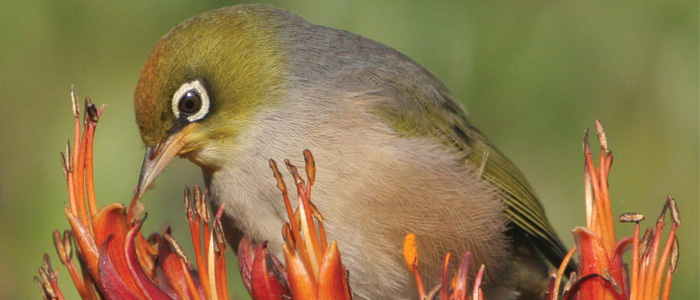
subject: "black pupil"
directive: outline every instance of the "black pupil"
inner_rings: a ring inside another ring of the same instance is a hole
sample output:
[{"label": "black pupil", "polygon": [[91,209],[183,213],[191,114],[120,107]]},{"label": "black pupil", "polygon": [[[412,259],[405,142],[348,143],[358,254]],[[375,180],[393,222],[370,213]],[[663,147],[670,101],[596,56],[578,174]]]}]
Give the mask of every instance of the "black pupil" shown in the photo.
[{"label": "black pupil", "polygon": [[196,91],[192,90],[183,95],[179,102],[179,109],[182,113],[189,114],[193,114],[199,111],[202,105],[202,101],[199,94]]}]

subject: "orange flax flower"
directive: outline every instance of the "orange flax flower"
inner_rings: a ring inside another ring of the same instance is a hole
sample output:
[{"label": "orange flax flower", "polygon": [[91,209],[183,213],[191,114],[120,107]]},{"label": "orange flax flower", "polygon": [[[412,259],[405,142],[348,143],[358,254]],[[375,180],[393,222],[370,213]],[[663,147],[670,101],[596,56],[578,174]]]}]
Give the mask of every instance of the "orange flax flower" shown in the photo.
[{"label": "orange flax flower", "polygon": [[310,150],[304,150],[305,161],[306,181],[300,176],[296,167],[285,159],[285,165],[294,178],[297,189],[298,200],[297,211],[293,210],[285,184],[274,160],[269,161],[284,201],[289,220],[283,227],[285,267],[275,258],[267,252],[265,243],[254,246],[250,240],[243,238],[239,246],[239,264],[244,282],[253,299],[280,299],[280,294],[296,300],[329,299],[335,300],[352,299],[346,270],[341,261],[336,241],[327,242],[323,221],[323,217],[310,200],[311,188],[315,179],[315,163]]},{"label": "orange flax flower", "polygon": [[[672,275],[675,271],[678,259],[678,243],[676,231],[680,225],[680,218],[675,200],[669,196],[654,229],[650,227],[640,240],[640,223],[644,218],[643,214],[627,213],[619,216],[619,222],[636,222],[633,235],[616,240],[608,186],[608,177],[613,158],[603,126],[596,120],[596,131],[601,148],[598,169],[593,162],[593,155],[588,139],[588,129],[584,134],[585,174],[586,227],[577,227],[572,231],[576,244],[567,255],[556,274],[551,276],[552,280],[547,299],[559,299],[560,286],[565,268],[576,251],[579,257],[578,272],[571,275],[567,284],[563,289],[562,299],[600,299],[623,300],[660,299],[669,299]],[[661,246],[665,215],[668,209],[671,213],[672,225],[663,250],[659,252]],[[631,272],[623,259],[623,254],[632,249]]]},{"label": "orange flax flower", "polygon": [[[188,216],[196,251],[197,263],[200,273],[191,268],[183,252],[168,232],[153,235],[148,240],[139,232],[146,217],[134,220],[143,213],[143,204],[134,198],[129,209],[117,202],[98,209],[95,195],[93,175],[93,145],[96,126],[103,109],[97,109],[87,97],[85,104],[84,129],[81,134],[80,113],[76,94],[74,88],[71,94],[75,121],[75,138],[72,150],[69,144],[62,158],[69,197],[69,205],[64,211],[72,230],[63,232],[54,231],[54,243],[62,264],[66,267],[81,299],[228,299],[225,271],[225,246],[220,221],[221,210],[214,219],[213,230],[209,225],[209,215],[203,194],[196,187],[194,197],[186,192]],[[40,268],[40,276],[35,278],[41,290],[44,299],[64,299],[47,254],[44,259],[44,267]],[[73,251],[78,259],[78,265],[73,258]]]}]

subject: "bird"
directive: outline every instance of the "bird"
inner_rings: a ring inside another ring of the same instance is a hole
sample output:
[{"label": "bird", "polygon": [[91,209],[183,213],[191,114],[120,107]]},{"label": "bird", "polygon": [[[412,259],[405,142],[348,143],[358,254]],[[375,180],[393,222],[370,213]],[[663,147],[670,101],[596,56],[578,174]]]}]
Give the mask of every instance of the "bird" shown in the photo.
[{"label": "bird", "polygon": [[409,57],[381,43],[347,31],[313,24],[290,12],[270,6],[253,4],[226,7],[204,12],[177,25],[157,42],[144,64],[134,94],[135,119],[146,151],[136,192],[140,199],[173,157],[186,158],[201,168],[211,204],[215,209],[224,205],[224,226],[228,242],[235,247],[242,237],[268,244],[269,250],[281,258],[283,241],[281,231],[287,215],[268,165],[269,159],[298,161],[304,148],[311,150],[318,168],[313,201],[323,215],[328,238],[336,240],[349,274],[354,299],[412,299],[417,292],[412,274],[407,271],[401,251],[405,234],[414,233],[418,242],[422,273],[428,286],[438,283],[444,254],[471,251],[476,265],[486,265],[484,289],[487,299],[537,299],[545,288],[549,269],[558,266],[567,252],[544,214],[544,210],[522,173],[473,125],[463,105],[438,78]]}]

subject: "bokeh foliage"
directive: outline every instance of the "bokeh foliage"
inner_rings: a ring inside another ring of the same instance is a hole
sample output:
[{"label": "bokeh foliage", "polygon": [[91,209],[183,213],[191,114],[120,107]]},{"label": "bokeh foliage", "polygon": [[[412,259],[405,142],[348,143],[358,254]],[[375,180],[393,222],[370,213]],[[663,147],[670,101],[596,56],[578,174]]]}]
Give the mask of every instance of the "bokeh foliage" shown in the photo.
[{"label": "bokeh foliage", "polygon": [[[698,198],[699,192],[698,1],[594,1],[572,2],[524,1],[514,2],[406,1],[271,1],[316,23],[345,29],[384,42],[415,59],[438,76],[466,104],[476,125],[523,170],[537,191],[558,233],[571,246],[570,229],[584,223],[581,132],[599,118],[606,126],[616,160],[610,179],[614,213],[637,211],[655,219],[668,193],[678,200],[684,223],[680,230],[681,260],[673,294],[674,299],[698,299]],[[58,155],[72,131],[69,98],[70,84],[76,84],[79,95],[108,105],[96,135],[96,191],[101,202],[128,202],[137,179],[143,153],[133,116],[132,93],[147,53],[161,35],[181,21],[205,10],[232,4],[228,1],[124,1],[113,3],[87,1],[7,1],[0,5],[0,87],[4,112],[0,124],[0,299],[36,299],[40,297],[32,279],[45,251],[55,256],[50,234],[55,229],[69,228],[61,212],[67,198]],[[146,195],[149,214],[145,233],[172,225],[178,239],[185,239],[182,187],[202,182],[199,170],[187,161],[177,161],[158,179],[157,188]],[[68,290],[69,276],[64,272],[60,280]],[[321,178],[324,165],[333,162],[317,162]],[[631,233],[632,226],[624,225],[617,229]]]}]

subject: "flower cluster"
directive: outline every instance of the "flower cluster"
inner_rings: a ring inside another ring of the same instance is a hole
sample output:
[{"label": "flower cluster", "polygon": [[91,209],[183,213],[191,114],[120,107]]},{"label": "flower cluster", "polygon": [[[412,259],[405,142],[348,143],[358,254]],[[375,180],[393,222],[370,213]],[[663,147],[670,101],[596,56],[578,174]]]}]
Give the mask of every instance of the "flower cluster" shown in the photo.
[{"label": "flower cluster", "polygon": [[254,299],[279,299],[281,295],[297,300],[326,299],[352,299],[346,270],[341,261],[339,249],[335,241],[328,242],[323,224],[324,218],[310,200],[311,188],[315,179],[315,165],[313,157],[309,150],[304,151],[307,182],[300,176],[296,167],[285,159],[285,165],[294,178],[298,196],[297,211],[293,210],[287,191],[287,188],[274,160],[269,161],[272,170],[282,195],[289,220],[283,227],[285,267],[273,256],[267,252],[265,243],[255,245],[244,237],[239,246],[239,264],[245,285]]},{"label": "flower cluster", "polygon": [[[224,205],[212,217],[206,201],[206,192],[195,186],[192,191],[185,189],[186,215],[194,248],[194,260],[190,261],[168,230],[145,237],[140,230],[145,220],[144,205],[134,196],[129,207],[116,203],[98,209],[93,181],[93,145],[96,126],[104,108],[96,108],[87,97],[82,127],[77,97],[73,89],[72,96],[75,131],[73,146],[69,143],[62,157],[64,174],[68,186],[69,206],[63,209],[71,227],[71,231],[54,232],[54,243],[61,262],[66,268],[82,299],[228,299],[224,234],[221,221]],[[618,219],[622,222],[635,222],[634,235],[617,240],[614,228],[608,185],[608,176],[612,162],[612,156],[602,124],[595,122],[601,149],[598,169],[594,164],[587,131],[584,138],[586,207],[587,227],[576,227],[572,232],[576,242],[557,271],[551,274],[549,286],[543,295],[547,300],[566,299],[607,299],[616,300],[669,299],[672,280],[678,261],[679,248],[676,232],[681,223],[675,199],[669,197],[655,225],[641,235],[640,223],[645,217],[635,213],[622,214]],[[348,274],[335,241],[328,241],[324,227],[324,218],[311,201],[311,190],[316,174],[315,162],[310,151],[304,150],[306,179],[300,175],[296,166],[285,160],[285,166],[294,179],[297,195],[297,210],[293,209],[286,185],[274,159],[269,162],[283,199],[289,221],[282,227],[284,263],[269,253],[266,242],[259,243],[243,238],[238,246],[238,262],[243,281],[253,299],[293,299],[298,300],[329,299],[348,300],[352,298]],[[413,273],[418,287],[418,299],[480,300],[484,298],[481,288],[485,266],[481,265],[474,279],[469,277],[472,257],[470,252],[463,253],[453,277],[450,252],[445,256],[440,284],[426,291],[418,266],[418,252],[415,235],[408,233],[404,242],[404,255],[409,272]],[[44,299],[64,299],[49,257],[45,255],[39,278],[35,277]],[[578,271],[568,275],[568,280],[562,288],[566,267],[578,251]],[[672,224],[663,244],[663,232],[666,212],[670,212]],[[631,250],[631,272],[623,259],[623,254]]]},{"label": "flower cluster", "polygon": [[[71,203],[64,210],[72,230],[62,233],[54,231],[54,242],[62,264],[66,267],[82,299],[228,299],[225,253],[226,244],[220,219],[224,206],[220,206],[213,220],[206,202],[206,192],[195,186],[193,191],[185,190],[186,213],[195,254],[194,268],[168,230],[145,237],[140,230],[145,219],[144,206],[135,196],[128,208],[116,202],[98,210],[95,194],[93,176],[93,145],[96,126],[103,109],[96,109],[87,97],[85,104],[86,110],[81,134],[80,114],[76,92],[72,90],[72,99],[75,122],[75,141],[71,151],[70,143],[62,159]],[[296,182],[298,197],[298,209],[294,213],[285,185],[274,161],[269,161],[283,196],[290,222],[283,227],[285,241],[284,250],[285,265],[267,252],[265,243],[255,244],[244,238],[239,245],[239,265],[244,282],[254,299],[281,299],[351,299],[348,277],[335,241],[327,242],[322,217],[310,200],[311,190],[315,176],[315,165],[310,151],[305,151],[307,182],[299,175],[295,166],[285,161]],[[35,277],[44,299],[64,299],[51,264],[49,256],[45,255],[39,278]],[[73,244],[76,248],[79,269],[73,257]]]},{"label": "flower cluster", "polygon": [[[619,216],[619,222],[634,222],[635,226],[633,235],[617,240],[613,222],[608,185],[608,177],[613,158],[603,126],[597,120],[596,129],[600,146],[599,167],[595,168],[587,130],[584,136],[585,174],[586,227],[577,227],[572,231],[576,244],[570,251],[556,274],[552,274],[547,299],[559,299],[560,287],[565,268],[576,251],[579,257],[578,272],[570,274],[568,283],[563,288],[561,299],[590,299],[635,300],[669,299],[673,274],[678,263],[679,250],[676,232],[680,225],[680,216],[675,200],[669,196],[654,227],[649,228],[640,240],[640,221],[644,220],[644,216],[637,213],[626,213]],[[672,225],[661,252],[662,232],[667,211],[670,211]],[[623,259],[623,254],[632,249],[631,272]]]},{"label": "flower cluster", "polygon": [[[72,98],[75,121],[75,137],[72,149],[69,144],[62,158],[69,194],[69,206],[64,210],[72,230],[62,233],[54,231],[54,242],[62,264],[66,267],[76,288],[82,299],[228,299],[224,252],[226,247],[220,222],[220,210],[214,219],[212,229],[204,194],[196,186],[193,195],[186,189],[187,218],[189,222],[196,255],[196,262],[199,272],[193,270],[183,252],[168,230],[164,233],[151,235],[148,239],[143,236],[140,230],[145,219],[142,203],[134,197],[128,209],[123,204],[113,203],[98,210],[95,194],[93,176],[93,145],[96,126],[103,109],[96,109],[87,97],[85,104],[84,130],[81,135],[80,114],[77,97],[73,89]],[[40,269],[40,277],[34,278],[41,290],[44,299],[64,299],[48,256],[45,254],[45,266]],[[79,269],[73,257],[73,245],[76,246]]]}]

